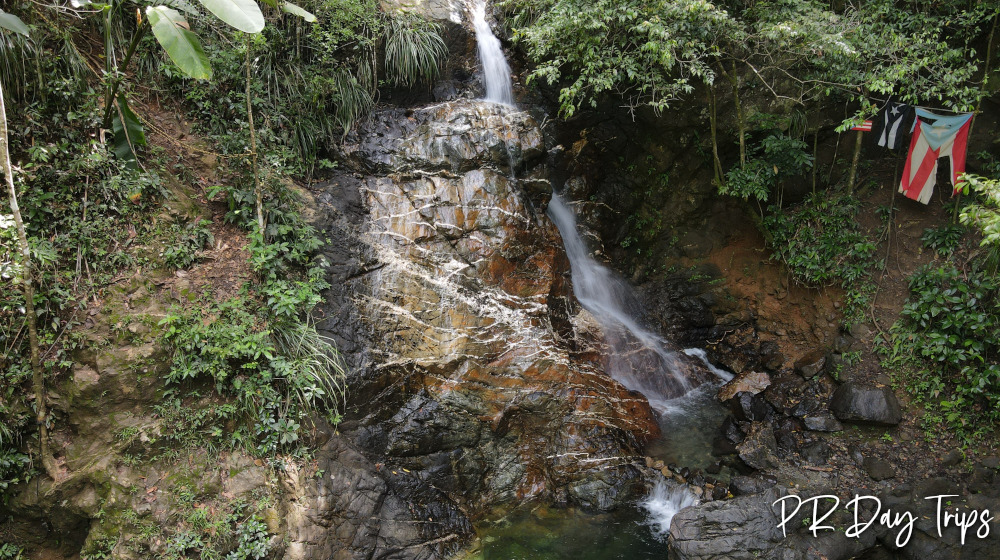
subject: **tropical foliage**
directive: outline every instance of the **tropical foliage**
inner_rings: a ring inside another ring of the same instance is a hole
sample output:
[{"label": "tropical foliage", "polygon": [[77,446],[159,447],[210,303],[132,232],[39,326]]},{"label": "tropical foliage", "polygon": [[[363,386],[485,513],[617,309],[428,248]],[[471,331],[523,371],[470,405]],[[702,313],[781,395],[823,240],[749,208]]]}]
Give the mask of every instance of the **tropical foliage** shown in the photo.
[{"label": "tropical foliage", "polygon": [[[8,103],[11,163],[3,169],[14,214],[0,213],[0,433],[0,484],[23,481],[31,472],[23,450],[42,443],[42,466],[51,467],[45,432],[55,420],[45,411],[45,383],[71,367],[71,355],[83,345],[79,328],[122,279],[136,270],[191,268],[213,244],[216,225],[200,216],[164,215],[163,206],[180,191],[205,189],[207,198],[222,197],[230,207],[225,219],[248,230],[252,280],[233,300],[206,303],[201,311],[178,305],[161,325],[151,324],[176,360],[167,379],[179,412],[165,405],[164,414],[181,430],[184,423],[202,417],[202,429],[264,456],[296,450],[311,420],[321,415],[336,423],[345,392],[345,366],[329,340],[318,333],[309,316],[326,286],[318,234],[299,215],[300,202],[290,184],[331,166],[329,147],[372,107],[382,85],[414,86],[435,79],[446,51],[437,26],[415,17],[386,15],[374,0],[309,0],[295,4],[278,0],[221,0],[142,2],[80,0],[63,5],[16,1],[0,10],[0,85]],[[156,123],[154,107],[182,105],[209,143],[197,149],[220,158],[221,185],[201,185],[183,162],[152,142],[183,144]],[[191,411],[205,403],[194,397],[205,384],[220,397],[233,400],[235,427]],[[37,355],[37,368],[23,358]]]}]

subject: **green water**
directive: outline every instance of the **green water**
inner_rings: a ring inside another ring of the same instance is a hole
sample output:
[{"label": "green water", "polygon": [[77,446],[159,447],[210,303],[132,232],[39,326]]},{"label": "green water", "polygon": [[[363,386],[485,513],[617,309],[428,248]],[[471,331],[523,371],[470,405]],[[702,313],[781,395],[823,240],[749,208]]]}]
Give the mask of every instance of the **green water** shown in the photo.
[{"label": "green water", "polygon": [[[650,526],[650,515],[638,505],[611,513],[594,514],[571,508],[559,509],[540,505],[516,510],[497,520],[477,524],[478,541],[472,549],[459,556],[454,560],[629,560],[662,559],[666,557],[667,547],[665,538],[655,536]],[[682,397],[665,403],[660,420],[664,436],[645,451],[653,457],[682,466],[704,469],[718,459],[711,455],[711,443],[725,416],[725,410],[714,398],[721,381],[706,384]],[[723,471],[716,478],[728,480],[729,472]]]},{"label": "green water", "polygon": [[575,509],[557,509],[540,506],[532,509],[513,512],[501,520],[479,527],[479,543],[477,549],[460,558],[464,560],[620,560],[663,559],[666,554],[666,543],[656,539],[648,526],[644,525],[644,514],[634,509],[602,514],[591,514]]}]

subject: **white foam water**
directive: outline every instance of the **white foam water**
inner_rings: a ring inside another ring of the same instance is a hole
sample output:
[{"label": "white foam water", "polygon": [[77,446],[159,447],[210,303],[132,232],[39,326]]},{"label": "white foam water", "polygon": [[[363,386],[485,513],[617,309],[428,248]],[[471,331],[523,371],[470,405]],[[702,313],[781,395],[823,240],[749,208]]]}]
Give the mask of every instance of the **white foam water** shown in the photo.
[{"label": "white foam water", "polygon": [[662,411],[669,400],[687,392],[692,388],[683,373],[684,369],[676,352],[670,349],[666,340],[640,325],[636,317],[641,316],[641,305],[629,285],[610,270],[593,259],[585,243],[577,230],[575,213],[554,192],[548,207],[548,214],[559,230],[570,262],[573,288],[576,299],[600,322],[609,350],[606,354],[606,369],[609,375],[630,389],[643,393],[655,409]]},{"label": "white foam water", "polygon": [[479,57],[483,68],[486,93],[484,100],[514,107],[515,103],[512,89],[511,76],[511,70],[503,52],[499,39],[494,35],[486,18],[486,0],[474,0],[470,7],[470,12],[477,39]]},{"label": "white foam water", "polygon": [[669,534],[670,525],[674,516],[683,508],[699,504],[699,500],[686,485],[678,484],[670,485],[662,479],[656,481],[652,490],[646,499],[642,501],[640,505],[648,514],[646,523],[650,526],[651,531],[657,539],[665,540]]},{"label": "white foam water", "polygon": [[734,378],[734,374],[730,372],[714,366],[708,359],[706,351],[700,348],[689,348],[682,350],[686,355],[697,358],[705,365],[707,369],[723,382],[728,382]]}]

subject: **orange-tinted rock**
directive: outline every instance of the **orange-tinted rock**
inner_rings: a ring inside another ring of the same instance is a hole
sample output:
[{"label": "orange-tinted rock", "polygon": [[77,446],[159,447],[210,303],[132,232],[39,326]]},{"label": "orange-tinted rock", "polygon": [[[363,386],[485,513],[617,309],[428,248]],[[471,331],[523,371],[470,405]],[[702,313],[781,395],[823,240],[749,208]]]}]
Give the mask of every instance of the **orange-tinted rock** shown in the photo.
[{"label": "orange-tinted rock", "polygon": [[[453,498],[476,508],[540,496],[565,496],[588,507],[607,508],[626,502],[638,488],[639,474],[633,465],[645,442],[660,432],[646,398],[628,390],[603,372],[598,351],[576,352],[576,347],[601,347],[594,331],[575,332],[567,314],[568,264],[556,228],[527,199],[518,182],[484,164],[507,164],[507,153],[497,161],[494,141],[506,146],[510,157],[519,161],[540,154],[541,136],[527,116],[484,113],[481,106],[458,103],[436,106],[430,115],[416,115],[412,134],[399,140],[377,140],[383,151],[379,157],[367,156],[373,145],[358,145],[348,151],[357,158],[369,157],[366,167],[398,170],[398,175],[365,178],[362,190],[369,216],[365,241],[379,268],[369,279],[369,292],[357,304],[371,331],[371,359],[383,375],[370,392],[400,409],[387,421],[391,411],[373,411],[369,417],[370,449],[431,478],[437,486],[450,487]],[[439,122],[469,130],[482,142],[457,138]],[[505,133],[495,137],[481,126],[501,126]],[[440,421],[425,414],[432,407]]]}]

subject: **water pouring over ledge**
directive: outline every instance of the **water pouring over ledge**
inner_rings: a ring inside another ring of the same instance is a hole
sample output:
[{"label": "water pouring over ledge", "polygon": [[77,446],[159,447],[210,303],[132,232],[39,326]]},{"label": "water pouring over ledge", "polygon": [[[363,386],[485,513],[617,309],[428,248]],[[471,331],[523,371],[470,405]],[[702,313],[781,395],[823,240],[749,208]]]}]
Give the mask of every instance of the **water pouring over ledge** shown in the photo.
[{"label": "water pouring over ledge", "polygon": [[477,39],[479,57],[483,69],[486,94],[483,100],[515,107],[515,103],[512,88],[510,67],[506,60],[499,40],[493,33],[486,19],[486,0],[473,0],[469,8]]},{"label": "water pouring over ledge", "polygon": [[627,283],[593,259],[577,229],[575,213],[554,192],[547,213],[559,230],[570,262],[574,294],[586,310],[594,316],[602,327],[609,350],[606,356],[608,374],[628,388],[643,393],[656,411],[663,413],[670,407],[667,401],[687,393],[692,387],[684,375],[686,366],[663,338],[641,326],[636,318],[641,315],[640,303]]}]

